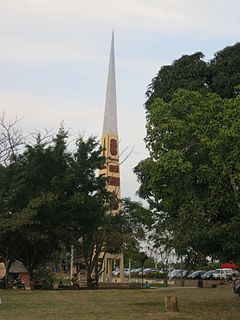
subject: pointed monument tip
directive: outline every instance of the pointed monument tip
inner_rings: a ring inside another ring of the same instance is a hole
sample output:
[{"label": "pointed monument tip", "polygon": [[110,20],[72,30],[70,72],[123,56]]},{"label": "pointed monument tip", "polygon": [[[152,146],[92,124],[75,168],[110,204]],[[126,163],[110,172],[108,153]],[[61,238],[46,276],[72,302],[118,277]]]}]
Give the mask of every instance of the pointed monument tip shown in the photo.
[{"label": "pointed monument tip", "polygon": [[104,123],[103,130],[103,134],[112,134],[117,135],[117,114],[116,97],[116,93],[115,72],[115,67],[114,46],[114,31],[112,31],[112,37],[110,53],[109,68],[108,73],[107,88],[105,104]]}]

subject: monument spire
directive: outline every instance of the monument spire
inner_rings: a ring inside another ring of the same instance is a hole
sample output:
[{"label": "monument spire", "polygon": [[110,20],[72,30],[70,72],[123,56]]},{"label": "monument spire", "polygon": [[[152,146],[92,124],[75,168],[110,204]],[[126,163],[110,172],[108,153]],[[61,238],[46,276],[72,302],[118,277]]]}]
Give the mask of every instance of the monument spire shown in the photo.
[{"label": "monument spire", "polygon": [[119,153],[117,119],[116,89],[115,71],[114,40],[114,32],[112,32],[111,46],[110,55],[108,75],[107,84],[107,88],[105,104],[104,120],[102,137],[101,142],[103,153],[106,159],[106,162],[104,166],[100,171],[100,174],[105,176],[109,178],[107,188],[107,190],[113,194],[113,202],[111,206],[111,213],[116,214],[120,208],[119,204],[120,194],[120,181],[119,158]]},{"label": "monument spire", "polygon": [[[106,176],[108,178],[107,191],[111,192],[112,196],[111,202],[109,205],[109,214],[115,215],[119,213],[120,207],[120,181],[119,158],[119,144],[118,139],[117,116],[116,91],[115,68],[114,43],[114,32],[112,32],[111,48],[108,74],[107,87],[104,117],[103,132],[101,142],[103,153],[106,159],[106,164],[100,169],[100,175]],[[120,260],[120,281],[124,283],[124,272],[123,253],[113,254],[106,252],[104,258],[102,278],[103,282],[112,282],[112,260]]]},{"label": "monument spire", "polygon": [[114,41],[114,31],[112,31],[111,49],[110,52],[109,68],[108,73],[107,88],[105,104],[104,122],[103,127],[103,135],[106,134],[112,134],[117,136],[118,134],[117,123],[117,112],[116,93],[116,89],[115,68],[115,62]]},{"label": "monument spire", "polygon": [[[114,42],[114,32],[112,32],[112,38],[110,56],[108,73],[107,88],[104,117],[102,138],[101,142],[103,153],[106,159],[105,165],[101,169],[99,173],[108,178],[107,189],[112,195],[111,203],[109,205],[109,214],[115,215],[119,213],[120,207],[120,181],[118,137],[117,118],[116,86],[115,71]],[[123,253],[113,254],[107,252],[102,256],[104,257],[102,278],[103,282],[112,282],[112,260],[120,260],[119,264],[120,266],[120,281],[124,283],[123,260]]]}]

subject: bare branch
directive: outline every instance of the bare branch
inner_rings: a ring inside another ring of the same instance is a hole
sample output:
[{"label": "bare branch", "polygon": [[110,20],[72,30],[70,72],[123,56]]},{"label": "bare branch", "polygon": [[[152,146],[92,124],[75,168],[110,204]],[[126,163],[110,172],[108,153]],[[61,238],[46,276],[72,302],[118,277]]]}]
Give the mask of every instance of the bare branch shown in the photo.
[{"label": "bare branch", "polygon": [[[127,155],[120,163],[120,165],[124,163],[130,156],[133,152],[135,147],[135,144]],[[125,149],[126,151],[126,148]]]},{"label": "bare branch", "polygon": [[128,145],[127,148],[126,146],[120,154],[119,153],[119,158],[124,154],[129,147]]},{"label": "bare branch", "polygon": [[7,121],[5,115],[4,111],[0,117],[0,164],[4,165],[8,165],[7,164],[9,160],[12,155],[17,153],[21,146],[24,144],[25,140],[23,136],[21,128],[18,126],[18,122],[21,120],[16,117],[14,121]]},{"label": "bare branch", "polygon": [[44,133],[39,132],[41,131],[35,130],[34,131],[29,133],[30,139],[30,145],[34,145],[36,143],[47,145],[49,145],[50,144],[52,140],[52,136],[51,131],[52,133],[53,129],[50,130],[46,129],[45,128]]}]

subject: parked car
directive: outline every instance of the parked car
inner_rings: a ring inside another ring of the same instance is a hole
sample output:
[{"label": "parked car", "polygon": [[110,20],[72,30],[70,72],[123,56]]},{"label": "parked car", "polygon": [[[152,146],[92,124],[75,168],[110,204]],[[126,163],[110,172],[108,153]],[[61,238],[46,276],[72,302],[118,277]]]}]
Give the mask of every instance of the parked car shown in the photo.
[{"label": "parked car", "polygon": [[169,273],[169,278],[170,280],[175,279],[178,277],[179,273],[179,269],[175,269],[177,270],[173,270],[173,271]]},{"label": "parked car", "polygon": [[125,276],[129,276],[129,268],[124,268],[124,274]]},{"label": "parked car", "polygon": [[239,279],[235,279],[237,280],[234,280],[233,289],[234,293],[237,293],[239,296],[240,298],[240,280]]},{"label": "parked car", "polygon": [[170,267],[168,268],[159,270],[160,273],[165,273],[169,274],[175,270],[175,269]]},{"label": "parked car", "polygon": [[215,270],[210,270],[206,272],[200,277],[204,280],[208,280],[213,279],[213,274]]},{"label": "parked car", "polygon": [[157,273],[160,271],[158,269],[154,268],[150,268],[150,270],[146,272],[149,273]]},{"label": "parked car", "polygon": [[186,278],[187,272],[186,270],[177,269],[173,271],[169,274],[169,278],[170,280],[173,279],[180,279],[182,274],[183,279],[184,278]]},{"label": "parked car", "polygon": [[120,269],[119,268],[115,268],[117,269],[112,272],[112,273],[114,276],[118,276],[120,273]]},{"label": "parked car", "polygon": [[222,279],[227,280],[229,278],[233,276],[233,270],[231,269],[225,268],[221,268],[223,269],[216,269],[213,274],[213,279]]},{"label": "parked car", "polygon": [[[111,273],[115,276],[121,275],[120,274],[120,269],[119,268],[115,268],[117,269],[115,270]],[[124,268],[124,274],[125,276],[129,276],[129,268]]]},{"label": "parked car", "polygon": [[193,280],[197,279],[201,279],[201,276],[205,273],[207,272],[204,270],[199,270],[197,271],[196,271],[187,276],[187,278]]},{"label": "parked car", "polygon": [[137,274],[142,271],[142,268],[135,268],[137,269],[133,269],[132,268],[131,273],[136,274]]},{"label": "parked car", "polygon": [[239,277],[240,274],[239,271],[235,270],[233,270],[233,277]]},{"label": "parked car", "polygon": [[[143,275],[146,275],[150,273],[157,273],[158,271],[158,269],[152,268],[146,268],[144,269],[143,270]],[[141,271],[137,274],[142,275],[142,268]]]}]

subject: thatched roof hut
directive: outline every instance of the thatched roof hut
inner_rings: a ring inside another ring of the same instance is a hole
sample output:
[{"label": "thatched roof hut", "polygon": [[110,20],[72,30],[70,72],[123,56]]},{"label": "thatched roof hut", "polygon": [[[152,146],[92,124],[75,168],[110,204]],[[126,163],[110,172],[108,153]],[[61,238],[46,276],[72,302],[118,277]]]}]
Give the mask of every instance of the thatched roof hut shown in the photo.
[{"label": "thatched roof hut", "polygon": [[27,269],[25,267],[22,262],[21,262],[17,260],[15,260],[11,265],[10,270],[9,268],[9,273],[28,273]]},{"label": "thatched roof hut", "polygon": [[20,279],[21,283],[23,283],[28,286],[29,284],[29,276],[28,272],[26,268],[23,264],[23,263],[17,260],[15,260],[10,267],[9,272],[9,278],[12,280],[18,278]]}]

